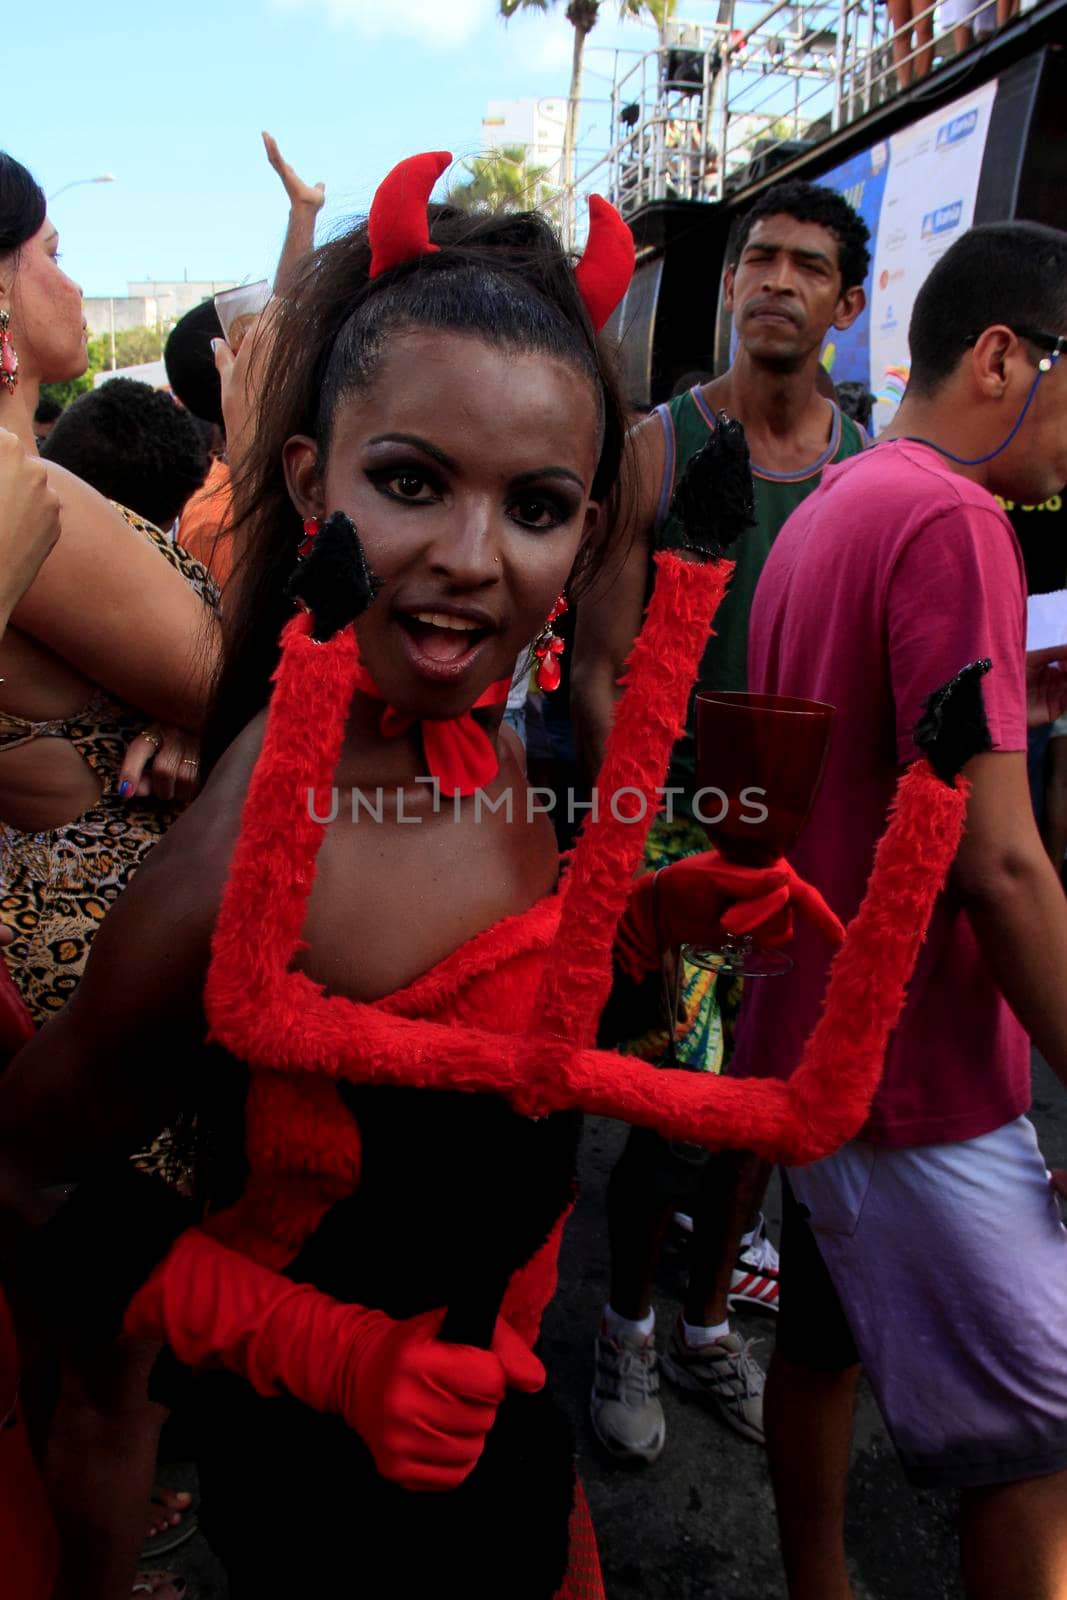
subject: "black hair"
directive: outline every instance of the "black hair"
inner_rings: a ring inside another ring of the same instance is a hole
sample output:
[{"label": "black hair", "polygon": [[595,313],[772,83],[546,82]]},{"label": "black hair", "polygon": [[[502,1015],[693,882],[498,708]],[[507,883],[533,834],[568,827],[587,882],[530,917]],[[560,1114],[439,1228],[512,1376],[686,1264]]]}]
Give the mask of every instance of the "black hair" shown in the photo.
[{"label": "black hair", "polygon": [[573,596],[620,542],[612,503],[624,447],[626,418],[610,354],[598,342],[576,284],[572,266],[551,226],[538,213],[472,214],[436,204],[428,208],[431,236],[439,251],[400,265],[371,281],[367,228],[363,223],[314,252],[278,309],[270,351],[280,352],[260,390],[256,432],[233,496],[241,552],[228,595],[223,665],[203,744],[205,770],[266,703],[281,630],[294,609],[286,591],[301,533],[300,519],[289,498],[282,462],[283,444],[294,435],[312,435],[324,459],[339,403],[370,384],[393,336],[404,328],[421,327],[466,333],[497,346],[554,355],[588,376],[601,408],[602,445],[591,493],[606,507],[597,529],[584,544],[569,587]]},{"label": "black hair", "polygon": [[18,250],[39,231],[46,217],[46,199],[43,191],[24,166],[8,154],[0,151],[0,255],[6,255]]},{"label": "black hair", "polygon": [[869,432],[872,422],[874,397],[863,382],[845,381],[836,385],[836,397],[841,411]]},{"label": "black hair", "polygon": [[33,421],[38,424],[46,424],[55,422],[63,412],[64,407],[57,399],[52,396],[42,393],[39,397],[37,406],[34,413]]},{"label": "black hair", "polygon": [[967,348],[987,327],[998,324],[1058,335],[1067,331],[1067,232],[1031,222],[999,222],[975,227],[964,233],[934,265],[917,292],[909,328],[911,360],[909,388],[920,394],[931,395],[955,369]]},{"label": "black hair", "polygon": [[222,330],[213,300],[206,300],[185,314],[175,325],[167,339],[164,351],[164,362],[170,389],[185,408],[195,416],[220,427],[224,426],[221,404],[220,382],[211,347],[211,339],[222,337]]},{"label": "black hair", "polygon": [[742,219],[732,251],[732,265],[736,266],[754,224],[760,219],[774,215],[787,215],[798,221],[818,224],[828,230],[835,238],[838,248],[838,263],[844,291],[864,284],[869,268],[869,229],[854,208],[834,189],[800,180],[787,180],[771,187],[763,193]]},{"label": "black hair", "polygon": [[63,466],[107,496],[165,531],[172,524],[191,494],[205,481],[209,462],[201,434],[193,418],[167,394],[139,381],[117,378],[76,399],[63,413],[41,446],[41,456]]}]

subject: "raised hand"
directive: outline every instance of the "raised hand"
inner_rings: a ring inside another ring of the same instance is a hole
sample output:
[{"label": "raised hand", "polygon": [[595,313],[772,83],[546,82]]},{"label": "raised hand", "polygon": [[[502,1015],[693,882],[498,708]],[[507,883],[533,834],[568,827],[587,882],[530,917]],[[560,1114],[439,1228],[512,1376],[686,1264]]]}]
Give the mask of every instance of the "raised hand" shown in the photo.
[{"label": "raised hand", "polygon": [[269,132],[263,131],[262,138],[269,163],[281,180],[292,208],[305,207],[316,213],[321,209],[325,201],[325,185],[322,181],[312,185],[305,182],[284,159],[273,136]]},{"label": "raised hand", "polygon": [[273,298],[246,333],[236,355],[222,338],[211,340],[213,356],[220,381],[220,393],[227,447],[227,458],[233,475],[238,469],[254,432],[258,393],[268,366],[274,335],[278,301]]}]

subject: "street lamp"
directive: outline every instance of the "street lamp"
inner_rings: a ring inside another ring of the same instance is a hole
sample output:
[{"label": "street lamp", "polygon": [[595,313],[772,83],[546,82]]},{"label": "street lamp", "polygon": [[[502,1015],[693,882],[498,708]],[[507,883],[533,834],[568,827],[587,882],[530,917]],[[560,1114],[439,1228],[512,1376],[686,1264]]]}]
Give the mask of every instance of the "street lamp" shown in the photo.
[{"label": "street lamp", "polygon": [[73,180],[63,185],[48,198],[50,203],[63,193],[72,188],[83,184],[104,183],[110,183],[117,180],[112,173],[104,173],[97,176],[78,180]]}]

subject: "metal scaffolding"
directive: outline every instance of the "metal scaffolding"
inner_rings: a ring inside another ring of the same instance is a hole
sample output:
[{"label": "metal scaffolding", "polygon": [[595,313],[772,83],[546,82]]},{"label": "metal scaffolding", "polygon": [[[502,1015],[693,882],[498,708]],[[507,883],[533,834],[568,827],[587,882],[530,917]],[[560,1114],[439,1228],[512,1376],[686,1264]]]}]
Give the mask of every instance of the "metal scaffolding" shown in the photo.
[{"label": "metal scaffolding", "polygon": [[[584,227],[584,197],[591,192],[606,194],[626,216],[657,200],[720,201],[874,109],[896,92],[897,73],[920,61],[925,68],[953,30],[937,31],[938,0],[912,19],[917,44],[898,42],[895,64],[886,7],[869,0],[830,0],[814,4],[775,0],[750,25],[669,23],[666,40],[648,52],[611,51],[608,71],[593,69],[588,76],[605,92],[582,98],[583,121],[592,125],[579,142],[576,178],[546,203],[570,244],[577,243]],[[967,26],[988,8],[987,0],[976,0],[972,8],[953,18],[952,27]],[[719,15],[736,16],[733,0],[723,0]]]}]

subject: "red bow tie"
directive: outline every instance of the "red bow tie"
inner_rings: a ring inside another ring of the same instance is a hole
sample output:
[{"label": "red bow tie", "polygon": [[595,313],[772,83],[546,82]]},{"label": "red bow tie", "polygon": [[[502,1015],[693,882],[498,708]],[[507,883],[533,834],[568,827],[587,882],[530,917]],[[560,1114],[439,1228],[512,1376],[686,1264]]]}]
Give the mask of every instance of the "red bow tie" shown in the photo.
[{"label": "red bow tie", "polygon": [[[467,712],[450,719],[424,719],[419,723],[428,772],[437,781],[441,794],[466,796],[486,787],[497,775],[499,765],[493,741],[472,715],[474,709],[506,703],[512,680],[508,678],[492,683]],[[386,738],[398,737],[409,730],[420,719],[400,712],[387,701],[367,668],[359,663],[355,678],[356,687],[371,698],[383,702],[378,731]]]}]

